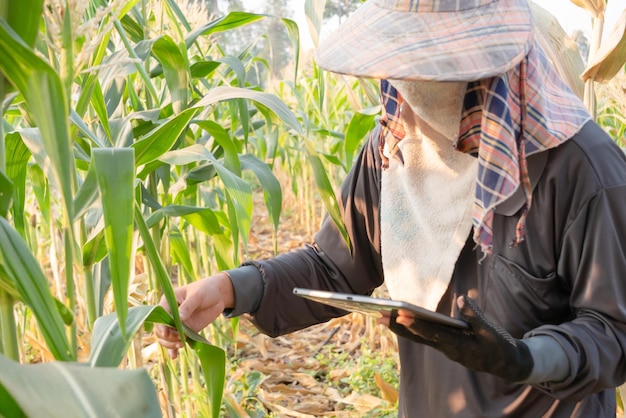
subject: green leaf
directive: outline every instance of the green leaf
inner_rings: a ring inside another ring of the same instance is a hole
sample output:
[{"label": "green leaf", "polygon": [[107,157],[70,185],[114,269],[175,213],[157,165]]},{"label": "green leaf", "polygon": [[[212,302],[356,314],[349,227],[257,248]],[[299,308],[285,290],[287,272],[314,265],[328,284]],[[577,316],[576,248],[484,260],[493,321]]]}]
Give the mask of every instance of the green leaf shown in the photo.
[{"label": "green leaf", "polygon": [[97,233],[83,245],[82,250],[82,263],[83,267],[88,267],[92,266],[97,262],[101,261],[107,255],[107,251],[105,243],[104,232],[104,228]]},{"label": "green leaf", "polygon": [[268,165],[264,163],[251,154],[240,155],[241,162],[244,168],[253,171],[261,184],[263,189],[265,203],[275,231],[277,231],[279,223],[282,206],[282,190],[279,181],[272,172]]},{"label": "green leaf", "polygon": [[209,151],[201,145],[195,144],[181,150],[171,151],[163,155],[160,159],[164,162],[175,165],[184,165],[193,162],[200,162],[207,161],[213,164],[220,178],[224,184],[228,197],[233,204],[227,208],[235,214],[236,226],[231,232],[235,241],[238,233],[242,234],[242,243],[246,246],[249,232],[253,205],[252,198],[252,193],[249,184],[219,163]]},{"label": "green leaf", "polygon": [[167,85],[171,95],[171,99],[174,111],[178,113],[187,106],[189,93],[189,84],[190,80],[189,69],[187,65],[186,50],[184,54],[169,35],[165,35],[158,38],[152,47],[152,51],[161,64],[165,77]]},{"label": "green leaf", "polygon": [[0,186],[0,215],[5,216],[10,205],[11,193],[13,193],[13,218],[16,229],[23,235],[25,234],[24,229],[24,207],[26,188],[26,176],[28,164],[31,154],[26,146],[17,132],[12,132],[5,135],[5,154],[7,159],[6,168],[6,174],[12,185]]},{"label": "green leaf", "polygon": [[352,249],[350,239],[343,221],[340,209],[332,186],[327,175],[323,164],[312,145],[307,141],[306,146],[307,156],[313,170],[315,182],[323,203],[329,215],[335,224],[345,241],[349,249]]},{"label": "green leaf", "polygon": [[222,62],[214,61],[200,61],[192,64],[190,68],[190,73],[192,78],[208,78],[219,66]]},{"label": "green leaf", "polygon": [[[131,272],[132,246],[134,203],[134,150],[130,148],[100,148],[92,151],[97,181],[100,192],[105,227],[104,232],[110,263],[113,293],[117,314],[120,319],[120,323],[124,324],[128,308],[128,286]],[[126,330],[122,328],[123,334]]]},{"label": "green leaf", "polygon": [[23,300],[31,309],[37,319],[37,323],[52,354],[57,360],[73,360],[70,345],[65,332],[64,323],[49,289],[47,281],[37,261],[21,237],[9,224],[5,219],[0,217],[0,252],[5,271],[15,284]]},{"label": "green leaf", "polygon": [[[39,24],[41,20],[43,7],[43,0],[25,0],[24,2],[6,1],[5,6],[6,14],[1,14],[8,24],[17,34],[26,45],[33,46],[37,37],[39,30]],[[0,82],[5,84],[4,92],[10,91],[12,86],[6,85],[6,81],[0,75]],[[2,96],[0,99],[5,99]]]},{"label": "green leaf", "polygon": [[19,418],[26,417],[21,409],[10,394],[6,390],[2,384],[0,384],[0,416],[3,416],[5,418]]},{"label": "green leaf", "polygon": [[272,110],[282,121],[295,130],[298,134],[302,134],[302,129],[297,119],[286,105],[275,95],[242,88],[226,86],[220,86],[214,88],[199,101],[194,105],[197,107],[205,107],[224,100],[237,99],[239,98],[248,99],[258,102]]},{"label": "green leaf", "polygon": [[[128,334],[125,339],[120,331],[118,319],[114,314],[106,315],[97,319],[94,327],[91,344],[92,350],[89,361],[92,367],[99,366],[116,367],[120,364],[129,348],[133,337],[145,322],[165,324],[174,327],[174,319],[163,307],[156,305],[144,305],[129,309],[126,327]],[[213,417],[219,417],[221,402],[225,381],[225,363],[226,359],[224,350],[212,345],[203,337],[187,327],[183,325],[185,340],[195,351],[202,365],[202,372],[205,379],[207,391],[209,395]]]},{"label": "green leaf", "polygon": [[195,121],[196,124],[208,132],[224,151],[224,166],[236,174],[240,176],[241,168],[236,145],[226,129],[216,122],[208,120],[203,121]]},{"label": "green leaf", "polygon": [[[91,417],[95,418],[118,417],[134,418],[139,417],[162,417],[153,382],[145,369],[129,370],[120,370],[112,368],[91,368],[84,364],[65,362],[56,362],[22,365],[7,359],[0,355],[0,382],[15,402],[28,417],[73,418]],[[0,404],[0,415],[5,413],[5,402]]]},{"label": "green leaf", "polygon": [[221,403],[224,389],[225,377],[225,365],[226,361],[225,352],[216,346],[198,343],[191,344],[201,362],[203,374],[205,378],[213,418],[218,418],[220,414]]},{"label": "green leaf", "polygon": [[29,165],[28,171],[30,180],[37,202],[40,212],[42,215],[46,224],[50,224],[50,194],[49,185],[41,167],[38,165]]},{"label": "green leaf", "polygon": [[146,319],[155,306],[140,306],[129,309],[125,324],[126,336],[123,335],[117,315],[114,313],[102,316],[95,321],[90,344],[91,349],[89,358],[87,362],[92,367],[118,367],[126,354],[132,342],[134,336],[142,326]]},{"label": "green leaf", "polygon": [[226,56],[215,60],[216,61],[227,64],[234,72],[237,78],[238,86],[242,88],[245,84],[246,74],[246,70],[242,61],[234,57],[230,56]]},{"label": "green leaf", "polygon": [[27,0],[18,2],[8,2],[8,11],[6,16],[6,20],[8,24],[20,37],[26,45],[33,46],[37,37],[43,9],[43,0]]},{"label": "green leaf", "polygon": [[139,166],[153,161],[162,156],[165,152],[169,151],[181,134],[187,127],[189,122],[196,112],[196,108],[191,108],[184,111],[162,124],[147,135],[132,145],[135,150],[136,165]]},{"label": "green leaf", "polygon": [[87,174],[82,183],[73,201],[74,220],[80,219],[87,211],[92,204],[97,200],[98,194],[98,182],[95,170],[95,164],[90,164]]},{"label": "green leaf", "polygon": [[160,213],[172,217],[181,217],[199,230],[209,235],[218,235],[223,233],[219,220],[211,208],[175,205],[169,205],[154,212],[154,214]]},{"label": "green leaf", "polygon": [[228,31],[254,22],[264,18],[266,16],[262,15],[244,12],[234,11],[225,16],[210,22],[197,28],[188,35],[185,41],[187,48],[191,46],[199,36],[204,36],[224,31]]},{"label": "green leaf", "polygon": [[13,183],[4,173],[0,171],[0,217],[6,218],[12,201],[14,191],[14,187]]},{"label": "green leaf", "polygon": [[65,209],[70,220],[72,217],[72,192],[71,188],[74,168],[69,136],[68,105],[64,87],[56,71],[19,38],[17,34],[9,27],[5,21],[0,20],[0,70],[23,95],[30,108],[31,114],[40,130],[44,148],[51,162],[51,169],[61,190]]},{"label": "green leaf", "polygon": [[377,108],[355,112],[348,126],[344,143],[346,169],[349,171],[352,165],[354,155],[356,151],[360,146],[363,140],[374,127],[379,108]]},{"label": "green leaf", "polygon": [[300,49],[299,28],[296,22],[290,19],[285,18],[281,18],[281,20],[285,26],[287,30],[289,37],[291,41],[294,52],[294,83],[297,81],[298,77],[297,78],[299,63]]},{"label": "green leaf", "polygon": [[168,237],[170,246],[170,253],[171,253],[173,262],[181,264],[190,281],[194,281],[196,277],[189,252],[189,244],[187,240],[185,240],[180,230],[174,225],[170,225]]},{"label": "green leaf", "polygon": [[142,240],[145,253],[153,268],[157,282],[162,291],[171,310],[173,319],[174,325],[182,339],[184,338],[184,328],[179,315],[178,306],[173,287],[168,274],[154,242],[141,212],[139,204],[135,202],[135,222],[138,228]]}]

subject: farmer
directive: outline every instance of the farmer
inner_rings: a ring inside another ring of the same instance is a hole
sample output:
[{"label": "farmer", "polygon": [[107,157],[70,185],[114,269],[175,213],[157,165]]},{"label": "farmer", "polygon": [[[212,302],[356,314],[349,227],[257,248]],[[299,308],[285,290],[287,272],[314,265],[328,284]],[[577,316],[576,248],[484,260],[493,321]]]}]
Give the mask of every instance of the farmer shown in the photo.
[{"label": "farmer", "polygon": [[[294,286],[368,295],[384,282],[392,298],[404,300],[468,322],[471,329],[463,331],[398,314],[380,320],[398,334],[401,373],[399,415],[403,417],[615,417],[615,387],[626,379],[626,158],[588,114],[577,97],[562,82],[536,42],[528,0],[369,0],[321,45],[316,58],[320,66],[334,72],[380,79],[382,116],[341,188],[341,209],[352,249],[327,217],[312,244],[265,261],[251,261],[234,270],[222,272],[176,290],[182,321],[195,330],[202,329],[223,313],[230,316],[251,313],[258,328],[272,337],[328,320],[345,312],[291,295]],[[174,356],[181,344],[175,331],[161,325],[156,331],[162,345]]]}]

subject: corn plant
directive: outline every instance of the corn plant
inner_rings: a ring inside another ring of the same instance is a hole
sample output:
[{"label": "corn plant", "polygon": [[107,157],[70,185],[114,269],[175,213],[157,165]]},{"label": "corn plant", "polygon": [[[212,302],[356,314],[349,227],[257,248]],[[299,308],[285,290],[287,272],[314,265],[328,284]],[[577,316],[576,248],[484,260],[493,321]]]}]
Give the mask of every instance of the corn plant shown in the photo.
[{"label": "corn plant", "polygon": [[[17,328],[13,311],[33,312],[47,347],[41,360],[81,361],[115,386],[126,380],[130,385],[139,373],[122,373],[108,367],[118,367],[144,323],[165,322],[177,328],[198,355],[182,368],[201,369],[208,400],[207,416],[219,415],[226,357],[216,343],[182,329],[172,287],[213,271],[238,265],[240,244],[245,250],[252,209],[252,190],[241,174],[247,171],[256,175],[267,196],[267,206],[277,226],[281,205],[280,185],[266,164],[248,151],[250,133],[278,120],[297,135],[301,124],[281,100],[246,83],[246,71],[253,59],[245,48],[238,57],[223,55],[214,35],[261,20],[265,16],[236,12],[192,27],[176,3],[87,1],[79,4],[33,0],[28,4],[12,2],[0,21],[0,69],[4,91],[15,89],[5,100],[2,141],[0,257],[2,353],[17,361],[31,356],[24,331],[35,326],[25,315]],[[80,415],[136,414],[137,409],[117,410],[103,407],[102,398],[110,405],[121,404],[115,398],[99,397],[76,382],[85,367],[43,365],[37,370],[4,362],[0,376],[1,413],[7,416],[61,416],[56,406],[77,405],[65,411]],[[58,401],[27,402],[34,394],[26,389],[33,373],[45,373],[45,383],[60,390],[47,392]],[[138,306],[129,308],[129,286],[140,275],[152,291]],[[137,397],[139,408],[156,398],[152,384],[135,386],[147,396]],[[162,292],[172,308],[172,315],[153,305]],[[37,257],[43,239],[50,258],[44,266]],[[164,369],[162,380],[171,382],[179,378]],[[207,257],[192,258],[190,247],[206,253]],[[106,294],[112,293],[112,309],[105,308]],[[53,285],[44,272],[53,269]],[[283,19],[285,25],[293,30],[293,22]],[[24,380],[12,379],[18,373]]]}]

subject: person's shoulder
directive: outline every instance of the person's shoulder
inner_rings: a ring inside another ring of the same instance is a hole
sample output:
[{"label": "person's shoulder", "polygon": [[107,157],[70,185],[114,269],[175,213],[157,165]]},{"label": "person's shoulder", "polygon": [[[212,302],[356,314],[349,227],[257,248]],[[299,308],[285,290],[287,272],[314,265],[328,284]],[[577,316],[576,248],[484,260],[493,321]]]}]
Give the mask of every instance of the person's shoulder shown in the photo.
[{"label": "person's shoulder", "polygon": [[626,155],[603,129],[596,122],[588,121],[577,134],[557,148],[551,150],[550,161],[553,168],[563,168],[567,171],[566,167],[570,167],[572,173],[576,179],[592,181],[600,188],[622,185],[626,185]]}]

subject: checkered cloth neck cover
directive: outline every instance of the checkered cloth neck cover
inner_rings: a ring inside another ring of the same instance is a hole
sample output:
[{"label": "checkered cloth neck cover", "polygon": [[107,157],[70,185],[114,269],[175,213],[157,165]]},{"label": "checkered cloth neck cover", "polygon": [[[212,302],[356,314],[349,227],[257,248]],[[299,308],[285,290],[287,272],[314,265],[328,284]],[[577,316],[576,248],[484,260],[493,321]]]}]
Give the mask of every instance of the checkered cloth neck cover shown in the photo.
[{"label": "checkered cloth neck cover", "polygon": [[[494,208],[512,196],[518,188],[522,187],[526,202],[517,224],[516,238],[512,245],[517,245],[524,240],[526,215],[532,204],[532,192],[527,169],[527,156],[556,147],[576,134],[591,117],[582,102],[562,81],[541,48],[535,43],[525,58],[515,67],[502,75],[469,83],[465,97],[458,138],[454,144],[456,150],[474,155],[479,161],[473,213],[474,240],[481,248],[484,254],[490,254],[492,250]],[[380,82],[382,107],[381,130],[379,147],[384,169],[388,167],[389,160],[382,152],[386,144],[390,157],[402,162],[402,157],[397,144],[405,135],[400,116],[401,96],[386,79]]]}]

